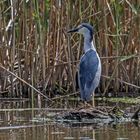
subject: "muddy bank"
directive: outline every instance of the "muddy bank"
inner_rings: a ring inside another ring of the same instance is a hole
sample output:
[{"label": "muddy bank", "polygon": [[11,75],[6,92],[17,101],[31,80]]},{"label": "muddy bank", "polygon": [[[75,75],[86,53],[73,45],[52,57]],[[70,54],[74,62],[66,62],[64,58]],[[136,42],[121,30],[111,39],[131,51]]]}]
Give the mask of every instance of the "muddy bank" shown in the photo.
[{"label": "muddy bank", "polygon": [[71,125],[75,125],[75,126],[80,124],[81,125],[87,125],[96,124],[98,127],[98,125],[102,125],[114,123],[129,122],[134,121],[138,121],[140,116],[139,111],[140,113],[140,106],[132,106],[127,108],[123,110],[119,108],[119,106],[110,107],[108,106],[105,107],[99,106],[95,108],[81,109],[80,110],[68,111],[64,113],[59,113],[55,118],[56,121],[59,122]]}]

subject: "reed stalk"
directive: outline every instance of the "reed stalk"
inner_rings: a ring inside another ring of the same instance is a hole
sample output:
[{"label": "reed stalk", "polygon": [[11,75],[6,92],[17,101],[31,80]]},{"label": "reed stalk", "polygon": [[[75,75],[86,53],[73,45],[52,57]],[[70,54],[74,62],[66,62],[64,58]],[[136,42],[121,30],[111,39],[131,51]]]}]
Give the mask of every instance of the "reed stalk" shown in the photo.
[{"label": "reed stalk", "polygon": [[[0,64],[0,89],[1,93],[7,93],[9,97],[12,96],[17,96],[21,98],[27,97],[32,99],[32,103],[36,100],[38,100],[38,105],[41,106],[42,95],[46,99],[54,98],[58,96],[65,96],[70,93],[75,93],[77,89],[75,87],[75,77],[80,58],[83,53],[83,49],[82,45],[83,38],[77,35],[67,36],[67,30],[78,25],[82,22],[87,22],[94,24],[95,32],[95,41],[97,50],[100,55],[102,63],[102,76],[98,92],[111,92],[115,93],[122,92],[139,92],[140,80],[140,51],[139,47],[140,45],[139,41],[140,33],[140,19],[139,15],[140,11],[140,2],[136,0],[131,1],[125,0],[118,1],[116,0],[112,1],[108,0],[98,1],[86,0],[72,1],[68,0],[60,1],[51,0],[39,1],[35,0],[31,1],[13,0],[6,1],[2,0],[0,3]],[[38,92],[39,96],[34,95]],[[105,78],[104,76],[108,77],[110,78]],[[120,81],[126,81],[121,83]],[[0,96],[4,96],[4,94],[0,95]]]}]

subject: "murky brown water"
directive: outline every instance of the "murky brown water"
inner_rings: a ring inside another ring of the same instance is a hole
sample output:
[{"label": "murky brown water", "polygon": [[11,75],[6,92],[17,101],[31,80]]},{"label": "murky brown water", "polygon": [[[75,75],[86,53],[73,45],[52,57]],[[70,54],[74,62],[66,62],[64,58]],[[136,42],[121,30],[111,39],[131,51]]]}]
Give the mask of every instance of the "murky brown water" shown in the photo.
[{"label": "murky brown water", "polygon": [[115,125],[116,124],[104,125],[103,127],[101,123],[99,126],[94,125],[84,126],[71,127],[71,126],[58,123],[47,120],[46,117],[49,113],[50,117],[53,113],[52,111],[47,111],[41,110],[37,111],[27,110],[26,111],[22,110],[3,110],[1,109],[8,108],[25,108],[25,106],[24,105],[12,103],[13,104],[5,103],[4,104],[0,104],[1,105],[0,116],[0,140],[140,140],[140,130],[138,126],[133,123],[128,122],[130,123],[119,124]]},{"label": "murky brown water", "polygon": [[48,124],[46,123],[42,124],[26,123],[28,122],[20,124],[16,123],[16,125],[11,125],[9,122],[9,125],[3,127],[2,125],[0,128],[0,140],[93,140],[91,139],[98,140],[140,140],[140,132],[139,128],[135,127],[132,123],[124,124],[120,124],[116,126],[105,126],[101,128],[97,129],[94,129],[92,126],[88,127],[77,127],[77,128],[62,126],[64,125],[52,124]]}]

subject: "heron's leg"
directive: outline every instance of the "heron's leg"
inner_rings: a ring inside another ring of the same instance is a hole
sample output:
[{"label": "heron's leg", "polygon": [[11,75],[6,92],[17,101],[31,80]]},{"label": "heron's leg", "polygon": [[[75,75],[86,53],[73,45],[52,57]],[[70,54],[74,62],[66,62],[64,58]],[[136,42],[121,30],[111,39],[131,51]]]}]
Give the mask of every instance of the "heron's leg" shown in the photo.
[{"label": "heron's leg", "polygon": [[94,94],[93,92],[92,99],[92,107],[95,107],[95,102],[94,98]]},{"label": "heron's leg", "polygon": [[87,102],[85,100],[84,102],[84,108],[88,107],[87,106]]},{"label": "heron's leg", "polygon": [[95,140],[95,130],[93,128],[93,140]]}]

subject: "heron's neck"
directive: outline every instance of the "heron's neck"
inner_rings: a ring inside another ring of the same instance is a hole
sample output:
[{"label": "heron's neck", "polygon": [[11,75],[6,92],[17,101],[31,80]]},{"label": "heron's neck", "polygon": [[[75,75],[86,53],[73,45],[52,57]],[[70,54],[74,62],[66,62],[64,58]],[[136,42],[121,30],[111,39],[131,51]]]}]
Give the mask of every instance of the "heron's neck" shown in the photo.
[{"label": "heron's neck", "polygon": [[96,50],[92,39],[91,41],[90,39],[85,37],[84,40],[84,52],[86,53],[88,50],[93,49],[95,52]]}]

